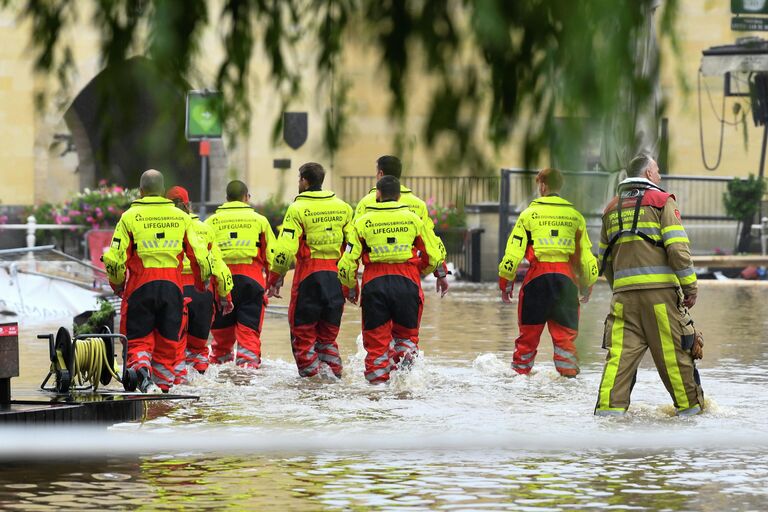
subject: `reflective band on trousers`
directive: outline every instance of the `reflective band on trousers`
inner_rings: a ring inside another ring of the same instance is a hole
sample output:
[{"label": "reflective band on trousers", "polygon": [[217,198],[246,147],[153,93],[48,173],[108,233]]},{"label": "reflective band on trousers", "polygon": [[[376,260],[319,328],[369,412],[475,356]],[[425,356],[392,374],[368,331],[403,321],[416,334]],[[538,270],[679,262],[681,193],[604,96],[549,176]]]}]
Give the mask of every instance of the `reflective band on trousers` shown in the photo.
[{"label": "reflective band on trousers", "polygon": [[328,363],[340,365],[342,364],[342,362],[341,358],[337,355],[333,355],[322,352],[318,354],[318,358],[322,361]]},{"label": "reflective band on trousers", "polygon": [[247,349],[240,346],[238,346],[237,352],[238,358],[245,357],[251,360],[259,360],[259,356],[257,355],[253,352]]},{"label": "reflective band on trousers", "polygon": [[623,332],[624,328],[623,309],[623,305],[618,302],[614,304],[614,319],[611,331],[611,345],[609,351],[609,358],[606,364],[600,387],[599,398],[599,409],[603,410],[610,409],[610,394],[614,386],[623,347]]},{"label": "reflective band on trousers", "polygon": [[666,370],[673,389],[676,404],[678,409],[689,409],[689,404],[688,399],[677,362],[675,346],[672,338],[671,329],[665,303],[654,305],[654,311],[659,331]]},{"label": "reflective band on trousers", "polygon": [[235,358],[234,357],[232,353],[228,353],[217,357],[215,357],[216,362],[221,363],[223,363],[231,361]]},{"label": "reflective band on trousers", "polygon": [[530,359],[534,357],[535,353],[535,350],[534,352],[530,352],[526,354],[520,355],[519,358],[524,361],[530,360]]},{"label": "reflective band on trousers", "polygon": [[175,378],[174,374],[161,365],[156,363],[152,363],[153,376],[153,380],[156,382],[161,381],[159,382],[163,383],[167,382],[172,384]]},{"label": "reflective band on trousers", "polygon": [[532,361],[531,363],[526,363],[522,364],[514,363],[512,364],[512,368],[517,369],[531,369],[533,365]]},{"label": "reflective band on trousers", "polygon": [[148,364],[151,359],[151,354],[145,351],[140,351],[142,352],[137,352],[136,356],[137,360],[142,362],[146,361]]},{"label": "reflective band on trousers", "polygon": [[[575,364],[577,362],[576,357],[576,355],[572,353],[555,346],[553,350],[554,350],[554,354],[559,356],[572,362]],[[554,361],[557,363],[557,360]]]},{"label": "reflective band on trousers", "polygon": [[203,354],[195,353],[188,351],[186,353],[186,358],[188,362],[191,361],[203,363],[207,362],[208,360]]},{"label": "reflective band on trousers", "polygon": [[390,362],[389,361],[390,358],[388,353],[385,353],[380,356],[373,361],[373,366],[378,366],[386,362]]},{"label": "reflective band on trousers", "polygon": [[379,378],[383,376],[388,375],[390,371],[389,367],[385,368],[384,368],[373,371],[365,374],[366,379],[370,382]]},{"label": "reflective band on trousers", "polygon": [[318,342],[315,343],[315,348],[319,351],[324,351],[338,354],[338,350],[336,346],[332,343]]},{"label": "reflective band on trousers", "polygon": [[318,368],[319,367],[319,363],[318,359],[314,359],[311,364],[310,364],[306,367],[299,370],[300,375],[303,376],[308,376],[313,375]]}]

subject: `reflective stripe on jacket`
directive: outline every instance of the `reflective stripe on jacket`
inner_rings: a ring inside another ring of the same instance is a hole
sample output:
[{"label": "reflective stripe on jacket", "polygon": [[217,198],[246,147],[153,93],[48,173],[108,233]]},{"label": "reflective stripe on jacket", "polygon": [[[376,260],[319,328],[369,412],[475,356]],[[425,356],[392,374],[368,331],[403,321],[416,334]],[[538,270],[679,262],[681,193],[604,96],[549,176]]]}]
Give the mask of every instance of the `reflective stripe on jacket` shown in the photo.
[{"label": "reflective stripe on jacket", "polygon": [[[674,196],[655,187],[650,187],[642,182],[628,180],[619,185],[623,197],[621,208],[623,230],[619,230],[618,196],[613,199],[603,214],[599,252],[601,259],[616,234],[621,234],[610,249],[605,266],[605,275],[614,292],[636,289],[675,287],[681,286],[686,295],[696,294],[697,280],[693,267],[688,238],[682,225],[680,214]],[[643,195],[638,210],[637,229],[650,238],[651,242],[626,231],[632,226],[636,207],[636,198],[641,191]]]},{"label": "reflective stripe on jacket", "polygon": [[142,280],[141,275],[149,269],[155,269],[154,276],[179,282],[183,253],[190,259],[192,270],[201,283],[210,276],[211,264],[205,244],[198,237],[193,227],[191,218],[187,214],[175,207],[173,202],[160,196],[147,196],[133,202],[130,208],[123,213],[118,223],[109,248],[104,254],[103,260],[110,282],[114,285],[122,285],[126,278],[126,270],[130,272],[131,280],[137,283]]},{"label": "reflective stripe on jacket", "polygon": [[584,218],[568,201],[556,195],[551,195],[534,200],[520,215],[508,239],[504,256],[499,266],[499,276],[510,281],[515,279],[518,265],[526,255],[529,248],[533,251],[530,259],[543,262],[571,262],[571,266],[578,279],[578,286],[586,288],[594,284],[598,276],[597,261],[591,251],[592,245],[587,232]]},{"label": "reflective stripe on jacket", "polygon": [[266,217],[258,213],[248,204],[238,201],[232,201],[223,204],[204,222],[211,228],[225,263],[229,265],[258,263],[263,269],[268,269],[272,260],[272,249],[274,245],[275,239],[272,229]]},{"label": "reflective stripe on jacket", "polygon": [[439,241],[433,232],[426,230],[421,219],[409,210],[408,206],[394,201],[389,201],[367,207],[366,213],[354,220],[348,239],[349,247],[338,264],[341,283],[351,287],[355,285],[358,263],[361,259],[365,265],[378,263],[393,264],[412,264],[426,274],[434,271],[437,266],[443,263],[444,255],[439,246]]},{"label": "reflective stripe on jacket", "polygon": [[[423,222],[425,229],[434,233],[434,223],[430,216],[425,202],[417,196],[408,188],[401,184],[400,188],[401,194],[398,200],[399,203],[407,206],[409,210],[418,216]],[[377,205],[376,192],[375,188],[360,200],[355,209],[354,220],[356,220],[366,212],[368,207]],[[444,261],[446,255],[446,251],[443,242],[438,236],[437,240],[439,244],[438,248],[442,252]]]},{"label": "reflective stripe on jacket", "polygon": [[297,196],[286,212],[280,233],[275,246],[272,271],[284,275],[296,258],[299,262],[314,259],[339,261],[345,240],[345,231],[352,220],[352,208],[330,191],[305,191]]}]

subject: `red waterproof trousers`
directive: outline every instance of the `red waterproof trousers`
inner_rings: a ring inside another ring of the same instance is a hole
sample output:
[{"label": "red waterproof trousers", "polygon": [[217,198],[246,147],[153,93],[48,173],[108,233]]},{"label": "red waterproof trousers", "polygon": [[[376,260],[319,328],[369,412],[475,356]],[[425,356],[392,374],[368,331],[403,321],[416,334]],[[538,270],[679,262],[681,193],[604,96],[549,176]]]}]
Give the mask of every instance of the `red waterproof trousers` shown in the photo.
[{"label": "red waterproof trousers", "polygon": [[213,291],[209,290],[201,292],[196,289],[191,275],[183,274],[182,279],[187,315],[187,326],[183,333],[183,349],[177,357],[177,368],[182,369],[177,373],[184,374],[186,364],[203,374],[209,365],[209,355],[208,340],[214,315]]},{"label": "red waterproof trousers", "polygon": [[512,367],[517,373],[528,374],[532,369],[543,329],[547,325],[554,344],[554,361],[557,371],[563,376],[576,376],[579,372],[578,360],[574,342],[578,333],[579,308],[578,291],[569,262],[545,262],[533,261],[520,289],[518,306],[519,335],[515,342]]},{"label": "red waterproof trousers", "polygon": [[289,309],[289,322],[291,330],[291,344],[299,375],[306,378],[318,374],[321,362],[325,363],[338,378],[342,376],[342,362],[336,340],[343,312],[344,298],[341,285],[338,278],[335,260],[313,259],[298,262],[293,281]]},{"label": "red waterproof trousers", "polygon": [[129,285],[123,297],[121,316],[121,332],[128,338],[127,367],[135,369],[145,368],[149,370],[154,383],[163,390],[167,390],[174,384],[176,359],[180,344],[183,312],[183,297],[178,282],[160,278],[153,280],[153,274],[168,274],[167,269],[147,269],[139,276],[129,276]]},{"label": "red waterproof trousers", "polygon": [[[262,267],[256,263],[229,265],[233,280],[233,288],[231,293],[234,310],[228,315],[223,315],[217,309],[211,329],[213,339],[209,361],[215,364],[220,364],[233,360],[238,366],[250,368],[259,368],[261,361],[261,343],[260,336],[267,299],[265,293],[265,280]],[[237,343],[237,354],[233,356],[233,346]]]},{"label": "red waterproof trousers", "polygon": [[423,305],[423,295],[417,266],[411,263],[392,264],[380,263],[371,263],[365,266],[362,286],[361,297],[363,332],[363,342],[367,355],[365,361],[365,377],[371,384],[382,383],[388,381],[392,370],[396,369],[401,360],[410,358],[418,353],[419,329]]}]

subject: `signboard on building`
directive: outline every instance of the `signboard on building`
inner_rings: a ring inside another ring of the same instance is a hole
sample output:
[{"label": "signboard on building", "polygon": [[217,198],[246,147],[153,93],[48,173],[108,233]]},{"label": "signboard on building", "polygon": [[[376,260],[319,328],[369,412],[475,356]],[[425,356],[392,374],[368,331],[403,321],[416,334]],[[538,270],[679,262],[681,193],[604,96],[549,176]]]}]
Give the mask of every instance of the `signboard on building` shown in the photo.
[{"label": "signboard on building", "polygon": [[218,139],[222,137],[222,95],[220,92],[204,90],[195,90],[187,92],[186,103],[186,125],[185,132],[187,140],[193,141],[205,139]]},{"label": "signboard on building", "polygon": [[731,0],[731,12],[734,14],[764,14],[768,15],[768,0]]},{"label": "signboard on building", "polygon": [[731,21],[731,30],[736,31],[768,31],[768,17],[734,16]]}]

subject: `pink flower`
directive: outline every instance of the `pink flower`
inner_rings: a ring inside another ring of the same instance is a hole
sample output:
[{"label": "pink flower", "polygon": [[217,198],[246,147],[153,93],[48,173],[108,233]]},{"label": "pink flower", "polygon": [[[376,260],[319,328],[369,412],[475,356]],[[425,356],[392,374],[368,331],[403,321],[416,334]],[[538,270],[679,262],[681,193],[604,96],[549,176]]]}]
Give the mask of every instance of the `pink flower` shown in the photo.
[{"label": "pink flower", "polygon": [[110,205],[107,209],[109,213],[113,213],[115,212],[115,208],[114,207]]},{"label": "pink flower", "polygon": [[101,179],[98,183],[99,186],[101,187],[105,187],[107,184],[107,180],[105,179]]},{"label": "pink flower", "polygon": [[87,216],[89,217],[86,217],[86,222],[93,223],[95,219],[91,216]]},{"label": "pink flower", "polygon": [[72,217],[82,215],[82,214],[83,213],[78,210],[69,210],[68,215]]},{"label": "pink flower", "polygon": [[121,187],[116,185],[116,186],[113,187],[113,192],[116,193],[121,193],[125,190]]}]

